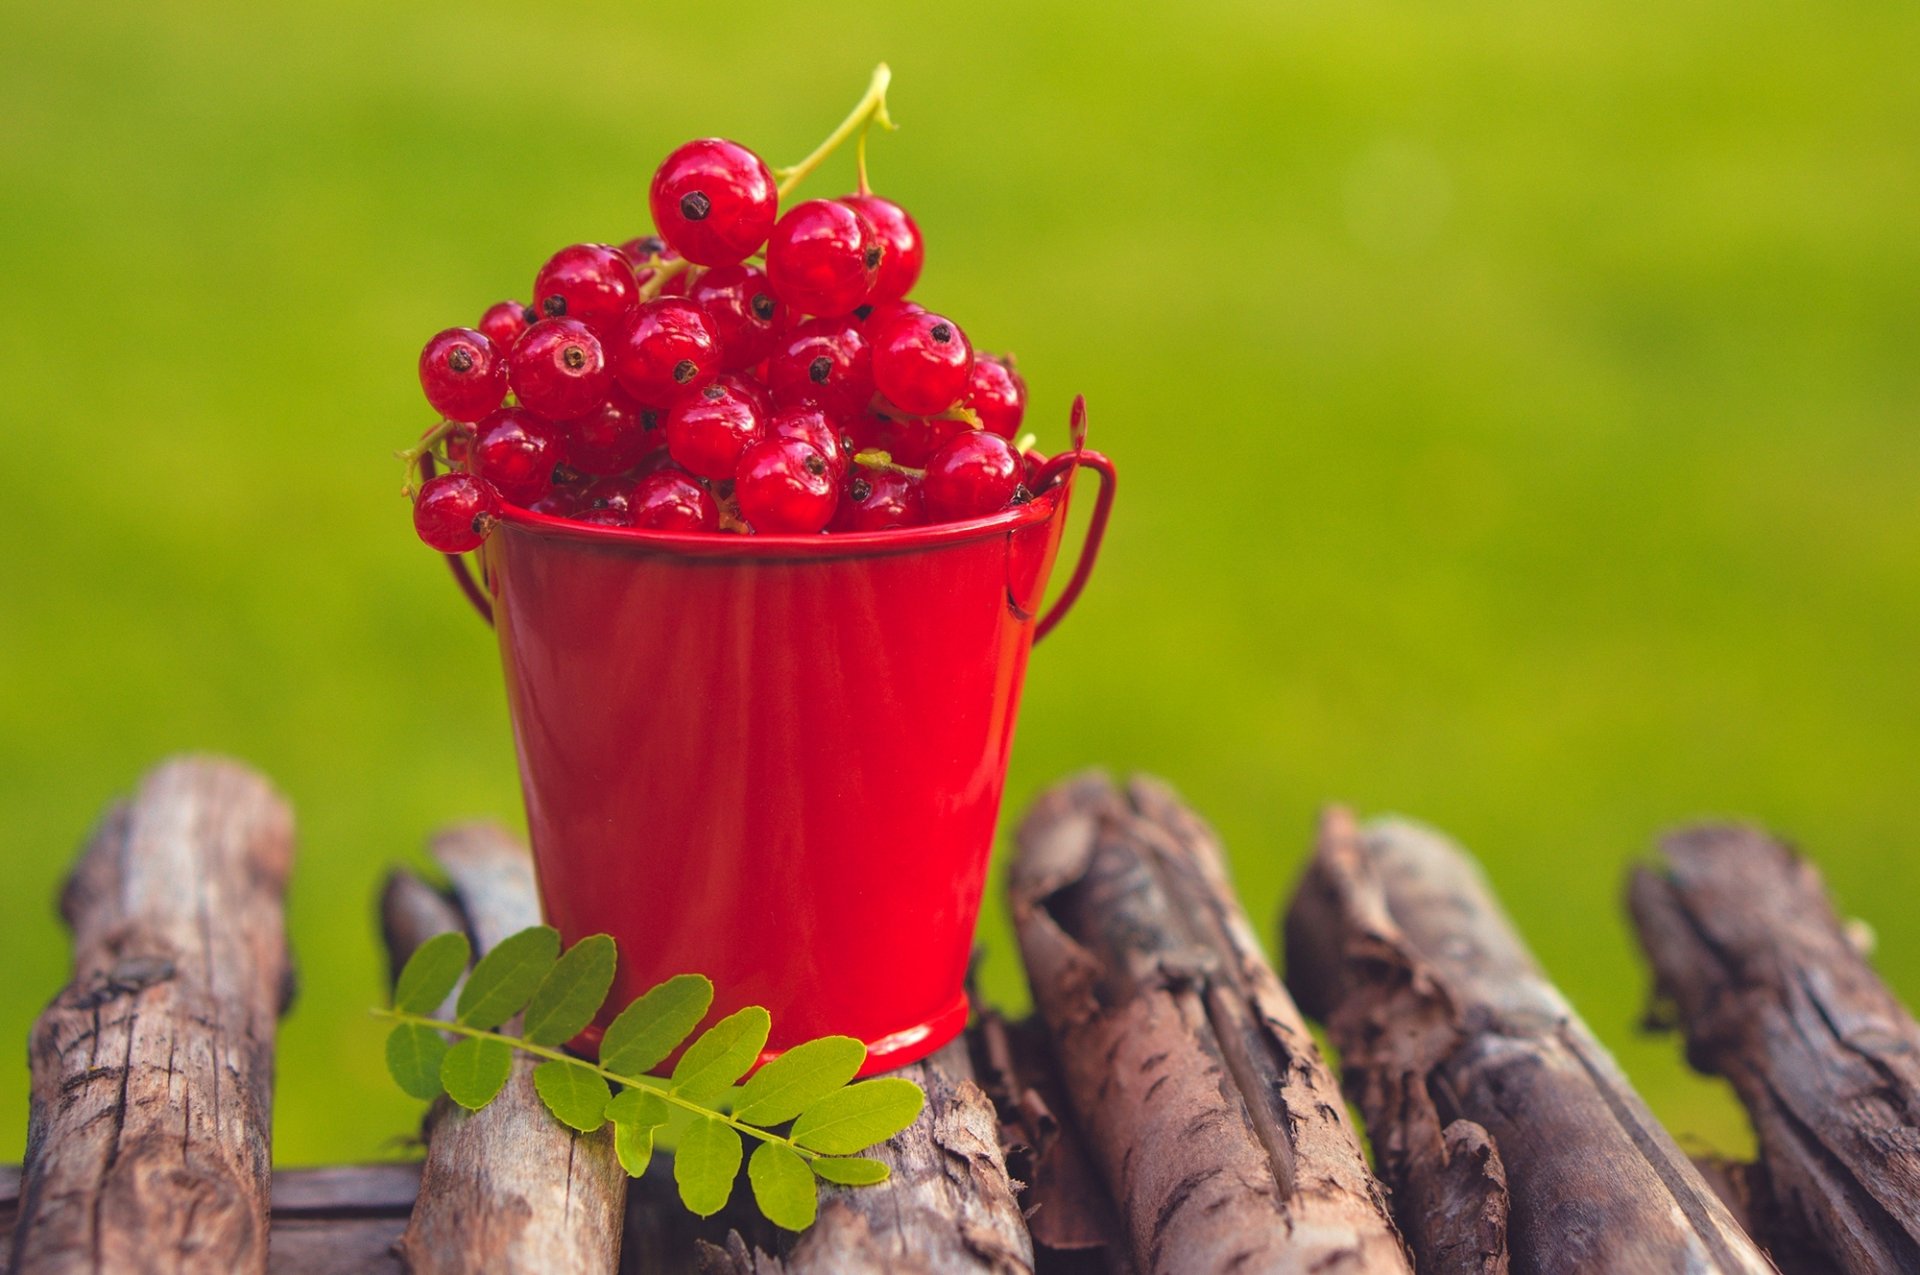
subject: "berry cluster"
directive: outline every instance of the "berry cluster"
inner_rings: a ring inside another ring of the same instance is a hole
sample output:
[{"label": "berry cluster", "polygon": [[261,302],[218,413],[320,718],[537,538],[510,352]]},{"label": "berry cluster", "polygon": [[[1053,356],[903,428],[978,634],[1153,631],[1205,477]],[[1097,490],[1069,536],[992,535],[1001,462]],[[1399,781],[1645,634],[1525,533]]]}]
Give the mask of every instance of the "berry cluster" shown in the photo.
[{"label": "berry cluster", "polygon": [[[418,363],[425,398],[443,420],[404,458],[433,474],[414,491],[415,529],[433,548],[453,554],[478,547],[503,505],[600,526],[684,531],[803,534],[875,530],[980,517],[1029,498],[1027,481],[1044,459],[1016,437],[1025,411],[1026,387],[1009,359],[978,355],[959,324],[908,299],[925,263],[921,231],[900,204],[870,193],[865,170],[865,130],[886,118],[883,67],[866,99],[815,154],[777,176],[754,152],[730,140],[696,139],[672,152],[653,175],[648,200],[656,232],[615,246],[591,243],[563,247],[537,272],[530,305],[506,300],[487,309],[473,328],[449,328],[428,341]],[[859,193],[780,206],[795,185],[841,142],[860,136]]]}]

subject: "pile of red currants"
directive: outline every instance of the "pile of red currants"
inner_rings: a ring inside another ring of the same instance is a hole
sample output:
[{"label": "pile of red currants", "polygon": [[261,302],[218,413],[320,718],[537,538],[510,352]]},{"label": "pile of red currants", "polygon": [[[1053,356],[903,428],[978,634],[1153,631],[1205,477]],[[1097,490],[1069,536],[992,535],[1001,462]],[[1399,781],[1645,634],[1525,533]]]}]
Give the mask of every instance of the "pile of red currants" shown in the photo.
[{"label": "pile of red currants", "polygon": [[[648,199],[656,232],[619,245],[577,244],[554,253],[534,279],[531,305],[505,300],[485,310],[476,327],[442,330],[427,343],[419,359],[420,384],[442,422],[403,457],[431,476],[413,490],[415,529],[434,549],[454,554],[477,548],[505,506],[598,526],[691,532],[785,534],[871,531],[980,517],[1029,499],[1029,479],[1044,460],[1019,433],[1027,390],[1009,359],[978,355],[959,324],[908,299],[925,262],[920,231],[905,209],[868,189],[864,158],[865,129],[885,120],[884,67],[861,107],[808,159],[777,177],[754,152],[730,140],[692,140],[671,153],[653,176]],[[834,147],[857,132],[862,142],[858,194],[780,206],[781,200]]]}]

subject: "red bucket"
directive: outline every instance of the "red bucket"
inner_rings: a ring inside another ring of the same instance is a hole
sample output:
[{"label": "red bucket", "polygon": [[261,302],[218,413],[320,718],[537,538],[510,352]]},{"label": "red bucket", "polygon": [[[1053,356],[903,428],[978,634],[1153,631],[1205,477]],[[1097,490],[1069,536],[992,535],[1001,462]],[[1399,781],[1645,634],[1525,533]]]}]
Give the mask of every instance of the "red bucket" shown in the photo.
[{"label": "red bucket", "polygon": [[[621,955],[610,1007],[677,973],[702,972],[716,984],[716,1015],[757,1003],[772,1012],[768,1053],[829,1033],[865,1040],[871,1073],[923,1058],[962,1030],[968,1013],[964,984],[1029,649],[1070,607],[1090,572],[1111,505],[1115,472],[1106,457],[1083,449],[1058,456],[1037,475],[1035,500],[982,519],[910,529],[820,536],[685,534],[588,526],[510,508],[482,548],[484,591],[453,561],[474,602],[496,623],[544,913],[569,943],[595,931],[613,935]],[[1083,467],[1102,479],[1087,541],[1071,580],[1047,615],[1037,613],[1062,534],[1074,476]]]}]

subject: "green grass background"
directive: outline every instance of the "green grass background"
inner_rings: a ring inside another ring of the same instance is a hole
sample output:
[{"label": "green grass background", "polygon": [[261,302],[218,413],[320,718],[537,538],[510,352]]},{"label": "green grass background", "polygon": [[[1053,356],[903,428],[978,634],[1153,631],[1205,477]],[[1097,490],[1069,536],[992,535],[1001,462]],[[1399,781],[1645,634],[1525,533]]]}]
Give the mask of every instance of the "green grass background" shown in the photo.
[{"label": "green grass background", "polygon": [[[26,1027],[67,968],[50,898],[100,805],[168,751],[221,749],[264,767],[297,803],[302,841],[290,907],[303,991],[281,1034],[275,1153],[289,1163],[378,1156],[417,1114],[382,1074],[371,902],[381,873],[442,820],[519,811],[494,648],[408,525],[390,452],[426,423],[412,368],[423,337],[523,288],[552,247],[641,231],[650,168],[679,139],[718,132],[790,163],[841,117],[879,58],[893,62],[898,133],[875,143],[875,182],[916,211],[932,250],[923,288],[988,348],[1018,351],[1048,442],[1081,390],[1125,484],[1098,583],[1032,668],[1008,811],[1064,771],[1095,762],[1170,776],[1225,833],[1249,910],[1267,931],[1327,799],[1434,820],[1475,848],[1537,953],[1683,1140],[1737,1149],[1747,1136],[1733,1103],[1635,1026],[1646,983],[1617,906],[1624,868],[1663,826],[1702,813],[1756,816],[1805,841],[1847,908],[1873,921],[1893,984],[1920,996],[1915,768],[1920,759],[1920,10],[1902,0],[1457,2],[1198,0],[1162,7],[997,0],[962,5],[386,3],[0,3],[0,273],[11,318],[0,349],[7,457],[0,469],[0,869],[0,1160],[23,1145]],[[997,894],[983,932],[995,993],[1022,994]],[[813,189],[849,185],[845,161]]]}]

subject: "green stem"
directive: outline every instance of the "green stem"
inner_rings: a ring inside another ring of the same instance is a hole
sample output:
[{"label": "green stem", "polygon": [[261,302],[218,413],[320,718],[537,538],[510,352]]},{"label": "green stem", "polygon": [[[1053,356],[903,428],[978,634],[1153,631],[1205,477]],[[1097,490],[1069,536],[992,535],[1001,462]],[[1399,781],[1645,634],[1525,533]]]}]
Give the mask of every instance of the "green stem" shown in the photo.
[{"label": "green stem", "polygon": [[800,1146],[788,1138],[740,1121],[732,1115],[686,1099],[676,1094],[668,1083],[653,1077],[630,1077],[618,1074],[561,1050],[543,1046],[497,1032],[474,1028],[457,1022],[422,1016],[391,1009],[374,1009],[376,1016],[478,1039],[494,1040],[540,1058],[581,1066],[608,1080],[625,1087],[643,1088],[655,1092],[667,1102],[693,1113],[721,1121],[737,1130],[766,1142],[782,1145],[810,1161],[819,1154]]},{"label": "green stem", "polygon": [[651,300],[658,296],[667,282],[685,272],[691,267],[692,263],[682,257],[664,261],[655,256],[646,268],[652,270],[652,276],[640,287],[639,298],[642,302]]},{"label": "green stem", "polygon": [[783,203],[799,183],[851,136],[875,122],[890,130],[895,127],[887,112],[885,95],[891,76],[890,68],[884,62],[876,67],[866,93],[852,111],[824,142],[796,165],[776,170],[779,178],[778,193]]}]

